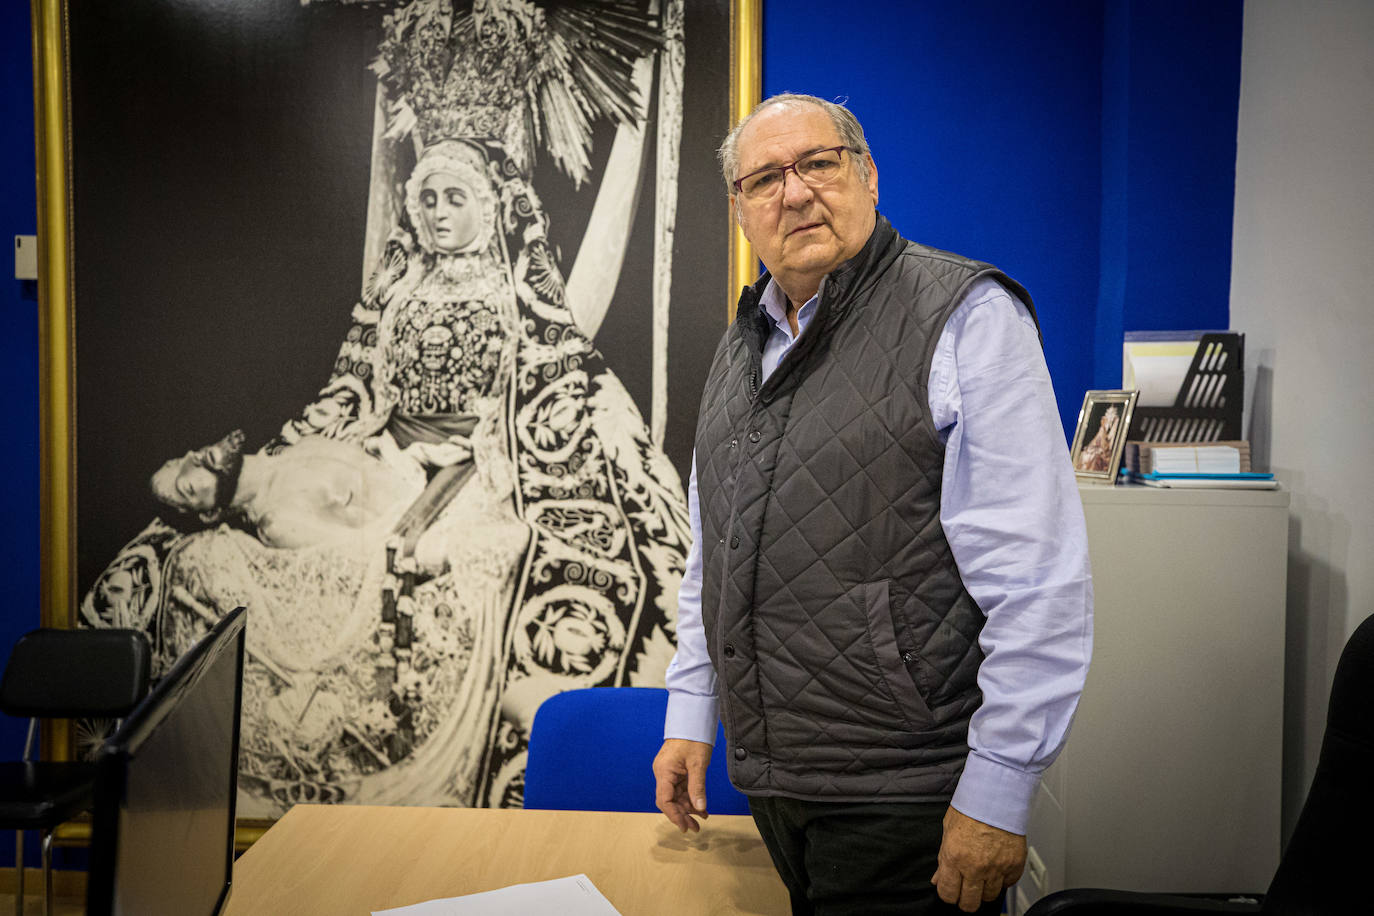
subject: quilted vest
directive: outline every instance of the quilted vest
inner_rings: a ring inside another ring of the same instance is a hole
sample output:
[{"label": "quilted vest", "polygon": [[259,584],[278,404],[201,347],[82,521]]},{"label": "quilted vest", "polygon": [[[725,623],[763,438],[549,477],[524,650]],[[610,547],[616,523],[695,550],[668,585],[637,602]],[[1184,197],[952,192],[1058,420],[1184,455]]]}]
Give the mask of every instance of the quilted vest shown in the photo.
[{"label": "quilted vest", "polygon": [[904,240],[881,215],[865,249],[823,279],[816,316],[766,382],[761,384],[761,353],[770,325],[757,304],[769,276],[743,291],[736,318],[719,345],[701,401],[695,448],[703,553],[703,621],[720,688],[730,779],[745,793],[825,800],[939,801],[951,797],[966,758],[968,722],[982,699],[975,677],[983,656],[977,640],[985,618],[963,586],[939,519],[944,448],[929,416],[927,384],[934,350],[948,316],[973,281],[991,275],[1032,307],[1024,289],[990,266]]}]

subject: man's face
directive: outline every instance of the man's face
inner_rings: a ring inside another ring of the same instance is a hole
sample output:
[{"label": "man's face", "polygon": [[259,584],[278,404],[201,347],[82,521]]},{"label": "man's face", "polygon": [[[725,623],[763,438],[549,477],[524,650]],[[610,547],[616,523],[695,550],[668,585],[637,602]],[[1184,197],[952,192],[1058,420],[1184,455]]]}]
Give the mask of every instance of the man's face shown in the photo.
[{"label": "man's face", "polygon": [[192,512],[208,512],[215,508],[217,476],[210,466],[209,447],[188,452],[184,456],[167,461],[152,476],[151,484],[155,497],[166,505]]},{"label": "man's face", "polygon": [[424,217],[428,223],[437,249],[442,252],[451,253],[464,249],[476,239],[481,227],[481,208],[471,188],[457,176],[444,172],[435,172],[427,177],[422,184],[419,197]]},{"label": "man's face", "polygon": [[[781,192],[765,200],[751,200],[739,195],[732,199],[740,226],[761,260],[789,296],[814,293],[821,277],[860,251],[874,230],[877,199],[877,173],[870,157],[867,181],[861,178],[853,152],[844,152],[841,177],[819,189],[808,186],[792,170],[785,173]],[[841,145],[841,137],[826,112],[814,106],[783,103],[765,109],[744,128],[738,140],[739,178],[762,168],[786,165],[811,152]]]}]

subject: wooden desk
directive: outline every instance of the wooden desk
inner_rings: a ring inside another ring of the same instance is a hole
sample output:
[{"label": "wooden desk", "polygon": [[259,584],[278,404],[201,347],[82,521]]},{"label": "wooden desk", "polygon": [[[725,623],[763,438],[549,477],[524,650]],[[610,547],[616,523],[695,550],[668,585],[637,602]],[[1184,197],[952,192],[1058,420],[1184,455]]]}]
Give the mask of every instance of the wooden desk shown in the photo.
[{"label": "wooden desk", "polygon": [[584,873],[624,916],[695,916],[734,914],[786,916],[790,911],[786,892],[750,817],[721,815],[710,817],[699,834],[682,835],[659,814],[567,811],[298,805],[273,826],[236,863],[227,916],[342,916]]}]

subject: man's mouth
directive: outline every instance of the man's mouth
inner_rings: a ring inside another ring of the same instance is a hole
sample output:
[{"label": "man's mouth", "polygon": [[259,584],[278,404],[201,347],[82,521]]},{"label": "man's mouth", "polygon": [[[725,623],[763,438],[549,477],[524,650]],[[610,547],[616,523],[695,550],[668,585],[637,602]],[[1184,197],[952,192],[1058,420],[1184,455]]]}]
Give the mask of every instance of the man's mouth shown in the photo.
[{"label": "man's mouth", "polygon": [[793,229],[788,232],[788,236],[806,231],[811,229],[821,227],[822,223],[817,222],[813,223],[804,224]]}]

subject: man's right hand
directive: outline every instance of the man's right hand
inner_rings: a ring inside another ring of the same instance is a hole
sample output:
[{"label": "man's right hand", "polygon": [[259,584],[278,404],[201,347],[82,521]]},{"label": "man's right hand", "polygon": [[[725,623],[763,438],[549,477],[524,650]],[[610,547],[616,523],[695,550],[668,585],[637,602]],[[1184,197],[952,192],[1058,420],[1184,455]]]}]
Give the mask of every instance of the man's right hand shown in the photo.
[{"label": "man's right hand", "polygon": [[705,819],[708,815],[705,787],[705,776],[712,752],[712,744],[690,740],[669,738],[665,740],[653,763],[653,770],[656,780],[656,802],[659,809],[681,832],[700,831],[700,826],[692,815]]}]

